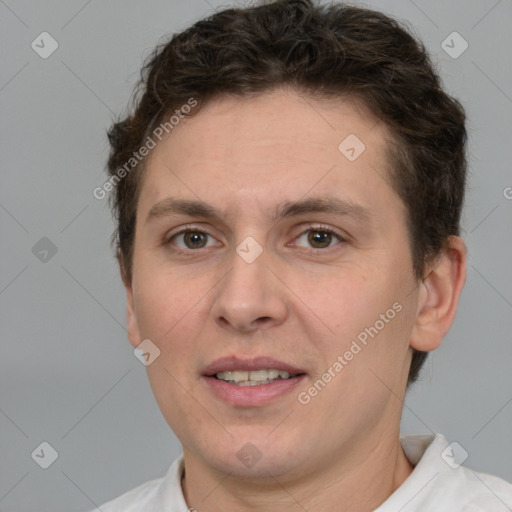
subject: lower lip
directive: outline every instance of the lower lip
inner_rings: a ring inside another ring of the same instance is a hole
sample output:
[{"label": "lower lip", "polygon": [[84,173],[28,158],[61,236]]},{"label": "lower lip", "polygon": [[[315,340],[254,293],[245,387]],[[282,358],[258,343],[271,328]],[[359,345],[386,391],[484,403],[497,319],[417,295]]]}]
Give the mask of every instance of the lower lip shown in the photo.
[{"label": "lower lip", "polygon": [[289,393],[305,379],[306,375],[302,375],[287,379],[280,379],[270,383],[253,386],[240,386],[212,377],[203,377],[206,383],[216,396],[233,406],[255,407],[265,405],[282,396]]}]

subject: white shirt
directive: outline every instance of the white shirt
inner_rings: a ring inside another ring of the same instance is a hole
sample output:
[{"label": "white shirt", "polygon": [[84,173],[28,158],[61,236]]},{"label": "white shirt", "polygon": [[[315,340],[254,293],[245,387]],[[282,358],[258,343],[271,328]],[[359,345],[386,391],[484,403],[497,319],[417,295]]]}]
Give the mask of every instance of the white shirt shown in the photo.
[{"label": "white shirt", "polygon": [[[414,467],[413,472],[393,494],[373,512],[510,512],[512,508],[512,484],[494,476],[474,471],[457,464],[457,459],[460,455],[441,434],[424,436],[414,435],[404,435],[399,438],[408,459]],[[165,477],[149,481],[131,490],[117,498],[101,506],[101,512],[189,512],[181,488],[181,476],[183,468],[183,456],[179,456],[171,465]]]}]

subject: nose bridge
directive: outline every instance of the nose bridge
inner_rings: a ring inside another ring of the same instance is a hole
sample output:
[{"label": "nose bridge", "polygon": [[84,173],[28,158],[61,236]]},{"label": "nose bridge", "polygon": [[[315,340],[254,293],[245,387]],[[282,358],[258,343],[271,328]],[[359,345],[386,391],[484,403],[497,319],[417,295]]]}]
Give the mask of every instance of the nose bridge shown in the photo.
[{"label": "nose bridge", "polygon": [[236,248],[231,255],[230,270],[220,284],[213,308],[213,313],[216,321],[229,324],[234,328],[241,331],[248,331],[261,326],[263,321],[267,323],[278,323],[283,321],[286,310],[284,297],[277,281],[267,266],[269,262],[268,253],[253,237],[246,237]]}]

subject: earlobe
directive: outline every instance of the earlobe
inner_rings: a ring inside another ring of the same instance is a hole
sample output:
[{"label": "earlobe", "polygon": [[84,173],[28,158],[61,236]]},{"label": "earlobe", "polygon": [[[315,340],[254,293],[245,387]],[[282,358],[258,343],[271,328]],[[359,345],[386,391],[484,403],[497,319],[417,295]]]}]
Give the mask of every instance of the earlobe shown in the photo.
[{"label": "earlobe", "polygon": [[134,304],[133,289],[132,283],[127,278],[122,258],[118,257],[122,278],[126,294],[126,317],[128,334],[128,338],[131,345],[135,348],[140,344],[141,340]]},{"label": "earlobe", "polygon": [[125,285],[126,294],[127,300],[127,309],[126,316],[127,322],[128,338],[131,345],[135,348],[140,344],[141,340],[137,319],[134,307],[133,292],[131,285]]},{"label": "earlobe", "polygon": [[466,279],[466,248],[462,239],[456,236],[451,236],[432,268],[419,286],[417,315],[410,343],[412,348],[422,351],[431,351],[439,347],[443,338],[453,323],[457,309],[460,295]]}]

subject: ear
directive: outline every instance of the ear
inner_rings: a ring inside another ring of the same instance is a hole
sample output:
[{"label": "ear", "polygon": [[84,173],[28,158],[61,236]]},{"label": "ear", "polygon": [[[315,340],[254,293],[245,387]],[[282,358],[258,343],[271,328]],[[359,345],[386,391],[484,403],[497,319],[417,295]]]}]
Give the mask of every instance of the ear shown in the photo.
[{"label": "ear", "polygon": [[128,276],[122,255],[118,255],[118,261],[123,282],[125,288],[127,305],[126,316],[128,332],[128,338],[131,344],[135,349],[142,341],[140,334],[137,318],[135,313],[134,304],[132,281]]},{"label": "ear", "polygon": [[443,338],[453,323],[457,309],[459,298],[466,279],[466,248],[462,239],[457,236],[451,236],[439,256],[434,267],[429,269],[429,273],[419,285],[418,306],[416,321],[413,329],[410,343],[411,347],[420,351],[431,351],[439,347]]}]

